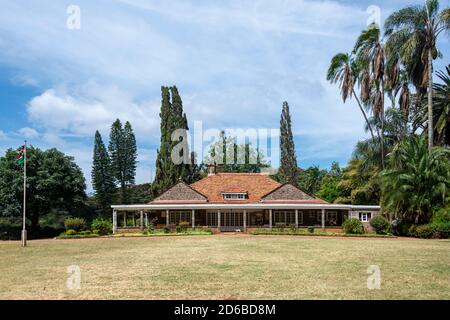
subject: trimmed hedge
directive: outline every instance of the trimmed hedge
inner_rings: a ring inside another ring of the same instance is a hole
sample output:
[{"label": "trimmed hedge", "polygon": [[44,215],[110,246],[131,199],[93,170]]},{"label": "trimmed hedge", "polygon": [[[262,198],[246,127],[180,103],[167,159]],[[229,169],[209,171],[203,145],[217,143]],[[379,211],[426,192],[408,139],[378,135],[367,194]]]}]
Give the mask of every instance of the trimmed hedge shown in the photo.
[{"label": "trimmed hedge", "polygon": [[86,229],[86,223],[84,219],[82,218],[67,218],[64,220],[64,224],[65,228],[67,231],[72,229],[73,230],[78,231],[76,232],[82,231]]}]

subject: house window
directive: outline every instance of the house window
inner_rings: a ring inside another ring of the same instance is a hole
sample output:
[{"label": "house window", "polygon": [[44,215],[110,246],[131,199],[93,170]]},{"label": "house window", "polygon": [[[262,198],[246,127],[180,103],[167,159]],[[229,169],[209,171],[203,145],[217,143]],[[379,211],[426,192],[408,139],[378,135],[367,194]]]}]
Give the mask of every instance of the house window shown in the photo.
[{"label": "house window", "polygon": [[309,219],[312,220],[316,220],[316,222],[321,222],[321,212],[319,211],[310,210],[309,213]]},{"label": "house window", "polygon": [[337,224],[337,212],[335,211],[329,211],[331,212],[326,212],[326,221],[332,226],[338,225]]},{"label": "house window", "polygon": [[360,212],[359,214],[359,218],[361,222],[368,222],[371,218],[371,213],[369,212]]},{"label": "house window", "polygon": [[216,212],[208,212],[207,215],[207,226],[211,226],[216,227],[218,226],[218,213]]},{"label": "house window", "polygon": [[223,193],[223,196],[224,200],[243,200],[247,199],[247,193]]},{"label": "house window", "polygon": [[288,226],[289,225],[295,225],[295,211],[291,211],[275,210],[274,213],[274,223],[283,223]]},{"label": "house window", "polygon": [[191,211],[170,211],[170,224],[177,225],[179,225],[180,222],[187,222],[191,223],[192,213]]}]

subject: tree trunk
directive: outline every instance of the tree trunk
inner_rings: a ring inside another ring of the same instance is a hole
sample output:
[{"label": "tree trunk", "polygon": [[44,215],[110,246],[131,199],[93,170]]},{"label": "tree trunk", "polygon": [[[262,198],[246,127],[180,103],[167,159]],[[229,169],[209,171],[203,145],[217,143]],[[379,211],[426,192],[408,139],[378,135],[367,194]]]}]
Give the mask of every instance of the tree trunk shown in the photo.
[{"label": "tree trunk", "polygon": [[381,81],[381,90],[380,88],[382,95],[382,101],[381,120],[381,134],[380,139],[381,156],[381,160],[382,170],[386,169],[385,168],[385,162],[384,142],[384,124],[385,116],[384,97],[384,92],[383,81]]},{"label": "tree trunk", "polygon": [[430,48],[428,51],[428,147],[430,155],[433,147],[434,137],[433,111],[433,103],[432,99],[433,87],[433,75],[432,52]]},{"label": "tree trunk", "polygon": [[374,135],[372,127],[362,106],[360,101],[353,88],[352,90],[353,94],[363,115],[368,127],[371,134],[372,139],[375,139],[375,135]]}]

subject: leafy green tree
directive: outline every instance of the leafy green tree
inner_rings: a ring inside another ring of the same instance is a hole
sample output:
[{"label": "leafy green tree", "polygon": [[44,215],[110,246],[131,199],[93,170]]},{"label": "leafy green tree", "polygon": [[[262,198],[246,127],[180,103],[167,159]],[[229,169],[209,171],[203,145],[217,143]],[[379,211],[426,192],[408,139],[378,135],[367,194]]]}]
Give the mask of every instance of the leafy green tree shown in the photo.
[{"label": "leafy green tree", "polygon": [[296,154],[295,150],[295,146],[293,138],[291,121],[291,117],[288,102],[283,103],[281,118],[280,123],[280,147],[281,151],[280,153],[281,157],[280,162],[279,175],[281,178],[282,182],[287,182],[297,186],[298,180],[298,171]]},{"label": "leafy green tree", "polygon": [[419,5],[409,6],[392,13],[387,19],[385,23],[385,34],[388,38],[387,42],[387,46],[391,52],[398,52],[402,64],[405,65],[408,76],[420,95],[428,93],[428,147],[430,154],[433,146],[434,138],[432,84],[433,86],[433,61],[442,55],[437,48],[437,42],[438,36],[442,33],[450,30],[450,7],[439,11],[439,0],[426,0],[424,5]]},{"label": "leafy green tree", "polygon": [[[81,170],[75,163],[73,157],[67,156],[54,148],[44,151],[30,146],[27,150],[27,222],[33,230],[38,227],[40,220],[53,211],[57,211],[61,214],[75,213],[83,207],[86,199],[85,188],[85,179]],[[23,184],[23,166],[17,165],[15,159],[20,149],[7,149],[5,156],[0,157],[0,215],[12,223],[21,222],[22,214]]]},{"label": "leafy green tree", "polygon": [[361,158],[353,157],[349,162],[347,167],[343,171],[337,186],[341,193],[341,196],[336,199],[334,203],[343,203],[357,205],[363,204],[365,205],[369,204],[378,205],[380,201],[379,174],[379,168],[376,166],[366,166],[362,170],[362,164],[363,160]]},{"label": "leafy green tree", "polygon": [[406,139],[398,144],[389,157],[388,168],[381,174],[382,205],[388,212],[393,213],[405,220],[416,223],[427,223],[430,219],[434,208],[440,206],[445,206],[450,194],[450,149],[442,147],[434,147],[429,155],[426,140],[422,137],[411,137],[410,139]]},{"label": "leafy green tree", "polygon": [[211,164],[216,164],[218,172],[239,173],[257,173],[261,172],[261,169],[269,167],[269,164],[265,161],[264,156],[258,149],[253,148],[252,143],[238,144],[237,143],[235,138],[225,136],[225,132],[221,132],[220,138],[214,143],[210,147],[209,153],[205,156],[204,163]]},{"label": "leafy green tree", "polygon": [[320,187],[318,191],[315,195],[319,198],[331,203],[335,202],[338,198],[342,196],[343,194],[342,190],[338,187],[342,174],[342,170],[337,162],[333,162],[332,166],[330,170],[323,178],[321,182]]},{"label": "leafy green tree", "polygon": [[101,213],[104,214],[109,213],[109,208],[112,203],[112,196],[115,189],[114,178],[112,174],[110,157],[102,140],[100,133],[96,130],[93,157],[93,163],[91,177],[92,175],[92,183],[98,205]]},{"label": "leafy green tree", "polygon": [[308,194],[314,196],[319,190],[322,183],[323,178],[328,174],[327,170],[322,170],[317,166],[312,166],[305,170],[299,170],[299,175],[298,184],[297,184],[299,188]]}]

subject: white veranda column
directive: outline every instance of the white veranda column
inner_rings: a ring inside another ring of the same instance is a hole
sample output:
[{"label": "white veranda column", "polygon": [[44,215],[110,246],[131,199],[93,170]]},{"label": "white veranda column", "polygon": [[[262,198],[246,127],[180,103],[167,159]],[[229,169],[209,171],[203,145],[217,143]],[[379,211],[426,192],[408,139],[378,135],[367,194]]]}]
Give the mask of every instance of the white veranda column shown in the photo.
[{"label": "white veranda column", "polygon": [[195,211],[193,208],[192,213],[192,219],[191,217],[192,223],[192,227],[194,230],[195,226]]},{"label": "white veranda column", "polygon": [[243,212],[243,226],[244,232],[246,232],[247,226],[247,212],[245,209]]},{"label": "white veranda column", "polygon": [[140,227],[143,231],[144,227],[144,213],[142,209],[140,212]]},{"label": "white veranda column", "polygon": [[117,231],[117,211],[115,210],[113,210],[113,233],[114,235]]},{"label": "white veranda column", "polygon": [[295,210],[295,227],[298,228],[299,224],[298,214],[298,210],[299,209]]},{"label": "white veranda column", "polygon": [[221,214],[220,209],[217,213],[217,228],[220,229],[221,227]]},{"label": "white veranda column", "polygon": [[272,209],[270,209],[269,212],[269,228],[272,229]]},{"label": "white veranda column", "polygon": [[169,226],[170,222],[169,214],[169,210],[166,210],[166,225]]},{"label": "white veranda column", "polygon": [[321,214],[321,223],[322,229],[325,229],[325,209],[322,209]]}]

